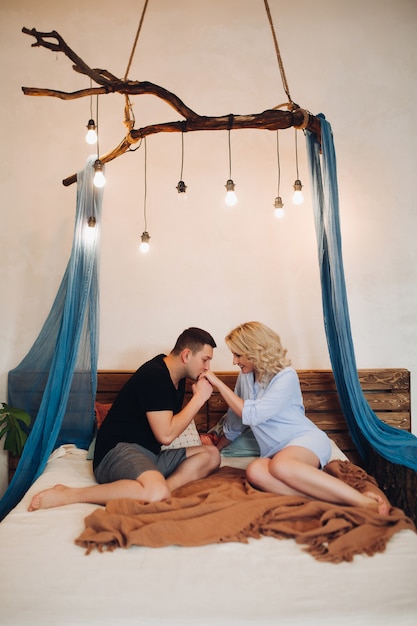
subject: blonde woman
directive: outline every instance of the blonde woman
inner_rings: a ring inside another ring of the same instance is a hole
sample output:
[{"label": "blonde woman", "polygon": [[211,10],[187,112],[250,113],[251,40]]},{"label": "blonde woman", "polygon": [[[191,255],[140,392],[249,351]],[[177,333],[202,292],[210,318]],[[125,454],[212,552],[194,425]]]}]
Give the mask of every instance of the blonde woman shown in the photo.
[{"label": "blonde woman", "polygon": [[285,495],[302,495],[334,503],[375,508],[383,515],[389,512],[389,503],[372,492],[361,493],[337,478],[320,470],[329,462],[331,451],[331,440],[305,414],[298,376],[286,355],[287,350],[283,348],[278,334],[260,322],[248,322],[238,326],[226,336],[225,341],[233,355],[233,363],[241,369],[234,392],[209,369],[204,375],[220,393],[229,406],[224,423],[224,433],[218,444],[220,450],[236,438],[249,425],[260,447],[260,457],[249,464],[246,471],[248,480],[254,487],[264,491]]}]

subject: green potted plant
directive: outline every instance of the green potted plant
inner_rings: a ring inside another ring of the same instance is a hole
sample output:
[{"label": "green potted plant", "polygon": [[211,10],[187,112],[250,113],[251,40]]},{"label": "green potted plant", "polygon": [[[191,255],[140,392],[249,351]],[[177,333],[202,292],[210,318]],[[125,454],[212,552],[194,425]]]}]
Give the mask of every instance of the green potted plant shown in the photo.
[{"label": "green potted plant", "polygon": [[20,457],[27,438],[27,434],[22,425],[29,426],[31,421],[29,414],[23,410],[10,406],[5,403],[1,403],[3,408],[0,408],[0,441],[5,434],[4,449],[10,452],[12,456]]}]

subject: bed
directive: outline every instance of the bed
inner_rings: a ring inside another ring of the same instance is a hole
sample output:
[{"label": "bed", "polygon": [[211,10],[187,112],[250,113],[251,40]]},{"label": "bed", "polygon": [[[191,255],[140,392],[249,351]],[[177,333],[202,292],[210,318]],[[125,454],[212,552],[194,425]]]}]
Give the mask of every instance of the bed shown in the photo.
[{"label": "bed", "polygon": [[[74,542],[85,532],[85,519],[102,508],[88,504],[77,504],[29,513],[27,507],[33,493],[58,483],[84,487],[94,481],[88,452],[69,444],[54,450],[45,470],[21,501],[0,524],[0,577],[0,623],[8,626],[51,625],[57,626],[124,624],[158,625],[166,623],[197,626],[228,625],[310,624],[383,624],[414,625],[417,614],[417,536],[411,525],[393,534],[383,551],[370,556],[358,554],[350,561],[336,563],[317,560],[292,539],[277,539],[269,535],[258,539],[249,538],[246,543],[234,541],[187,547],[172,545],[157,548],[133,545],[127,549],[119,548],[112,551],[87,550]],[[100,372],[98,397],[102,403],[108,402],[129,374],[125,372]],[[218,397],[211,398],[211,406],[205,408],[196,420],[200,429],[208,426],[207,420],[216,420],[223,408]],[[222,456],[222,472],[241,472],[249,460],[245,456]],[[330,391],[331,383],[319,394],[311,388],[312,372],[300,378],[310,383],[310,391],[320,399],[320,418],[330,425],[328,406],[322,399]],[[395,420],[400,412],[398,399],[389,403]],[[335,458],[347,459],[346,450],[334,445]],[[319,380],[331,380],[331,374],[320,372]],[[375,372],[362,374],[365,379],[375,378]],[[304,389],[307,406],[310,402],[308,389]],[[336,408],[334,422],[340,430]],[[381,387],[372,394],[381,396]],[[233,375],[225,374],[233,385]]]}]

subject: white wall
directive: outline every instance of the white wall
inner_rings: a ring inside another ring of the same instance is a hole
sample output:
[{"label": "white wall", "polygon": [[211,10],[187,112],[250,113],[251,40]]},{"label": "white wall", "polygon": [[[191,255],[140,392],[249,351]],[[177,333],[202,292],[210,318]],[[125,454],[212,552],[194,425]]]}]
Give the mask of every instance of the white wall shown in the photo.
[{"label": "white wall", "polygon": [[[299,137],[300,173],[307,199],[302,208],[291,207],[290,198],[295,175],[293,130],[281,132],[281,192],[288,215],[280,222],[273,215],[277,170],[274,132],[232,131],[232,172],[240,202],[234,209],[224,207],[224,185],[228,175],[227,132],[203,132],[186,134],[184,179],[190,189],[186,206],[178,205],[176,187],[180,175],[181,135],[161,134],[148,138],[148,224],[153,249],[145,258],[136,251],[143,226],[143,149],[119,158],[108,165],[102,228],[100,368],[133,368],[158,351],[169,351],[176,337],[187,325],[199,325],[210,330],[218,342],[213,369],[231,369],[231,360],[222,337],[238,322],[256,318],[274,327],[281,335],[296,368],[329,367],[323,324],[315,238],[303,136]],[[417,290],[415,167],[416,46],[415,39],[417,4],[411,0],[300,1],[295,5],[269,0],[293,101],[315,113],[323,112],[332,125],[337,151],[344,259],[352,327],[358,367],[405,367],[411,369],[414,397],[417,383],[416,324]],[[33,343],[50,308],[69,256],[75,209],[75,185],[65,189],[60,180],[82,169],[90,151],[83,139],[90,112],[88,99],[64,102],[57,99],[23,96],[21,85],[71,91],[89,86],[89,80],[75,73],[66,57],[30,46],[35,40],[21,33],[21,27],[58,31],[79,56],[91,65],[124,76],[143,4],[130,0],[59,3],[54,0],[3,0],[0,9],[1,108],[0,233],[0,400],[7,401],[7,372],[19,363]],[[136,80],[149,80],[170,89],[199,114],[210,115],[257,113],[286,101],[262,0],[151,0],[129,77]],[[124,136],[122,95],[109,95],[100,99],[100,141],[102,153],[114,148]],[[136,126],[180,118],[173,110],[151,97],[134,98]],[[1,454],[0,493],[6,485],[6,454]]]}]

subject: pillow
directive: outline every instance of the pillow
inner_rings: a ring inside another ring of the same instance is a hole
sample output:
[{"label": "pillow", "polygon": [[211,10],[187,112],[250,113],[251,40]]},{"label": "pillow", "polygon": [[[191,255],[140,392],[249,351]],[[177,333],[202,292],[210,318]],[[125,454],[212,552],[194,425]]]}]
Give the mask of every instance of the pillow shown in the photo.
[{"label": "pillow", "polygon": [[167,446],[161,446],[161,450],[175,449],[202,445],[194,420],[192,420],[185,430],[175,439]]},{"label": "pillow", "polygon": [[[95,402],[94,406],[95,410],[96,430],[100,428],[102,423],[107,415],[113,403],[105,403]],[[95,447],[96,441],[96,432],[91,442],[87,452],[87,460],[93,460],[94,456]]]},{"label": "pillow", "polygon": [[[250,428],[248,428],[228,446],[221,450],[221,455],[225,457],[255,457],[260,455],[259,447],[253,434]],[[330,462],[336,459],[343,460],[349,460],[348,458],[332,439],[330,437],[331,445],[331,455],[329,461]]]},{"label": "pillow", "polygon": [[230,444],[221,450],[221,455],[224,457],[260,457],[260,452],[259,447],[251,429],[247,428]]},{"label": "pillow", "polygon": [[95,402],[94,409],[95,407],[95,413],[97,428],[100,428],[101,425],[107,415],[107,414],[112,406],[112,403],[105,403]]},{"label": "pillow", "polygon": [[[186,429],[168,446],[161,446],[161,450],[175,449],[202,445],[194,420],[192,420]],[[95,405],[97,428],[100,428],[103,421],[112,405],[113,404],[107,404],[96,402]],[[94,458],[94,454],[96,439],[95,435],[92,440],[87,453],[87,460],[91,460]]]},{"label": "pillow", "polygon": [[96,441],[96,435],[95,435],[92,440],[88,449],[87,454],[87,460],[93,460],[94,456]]}]

